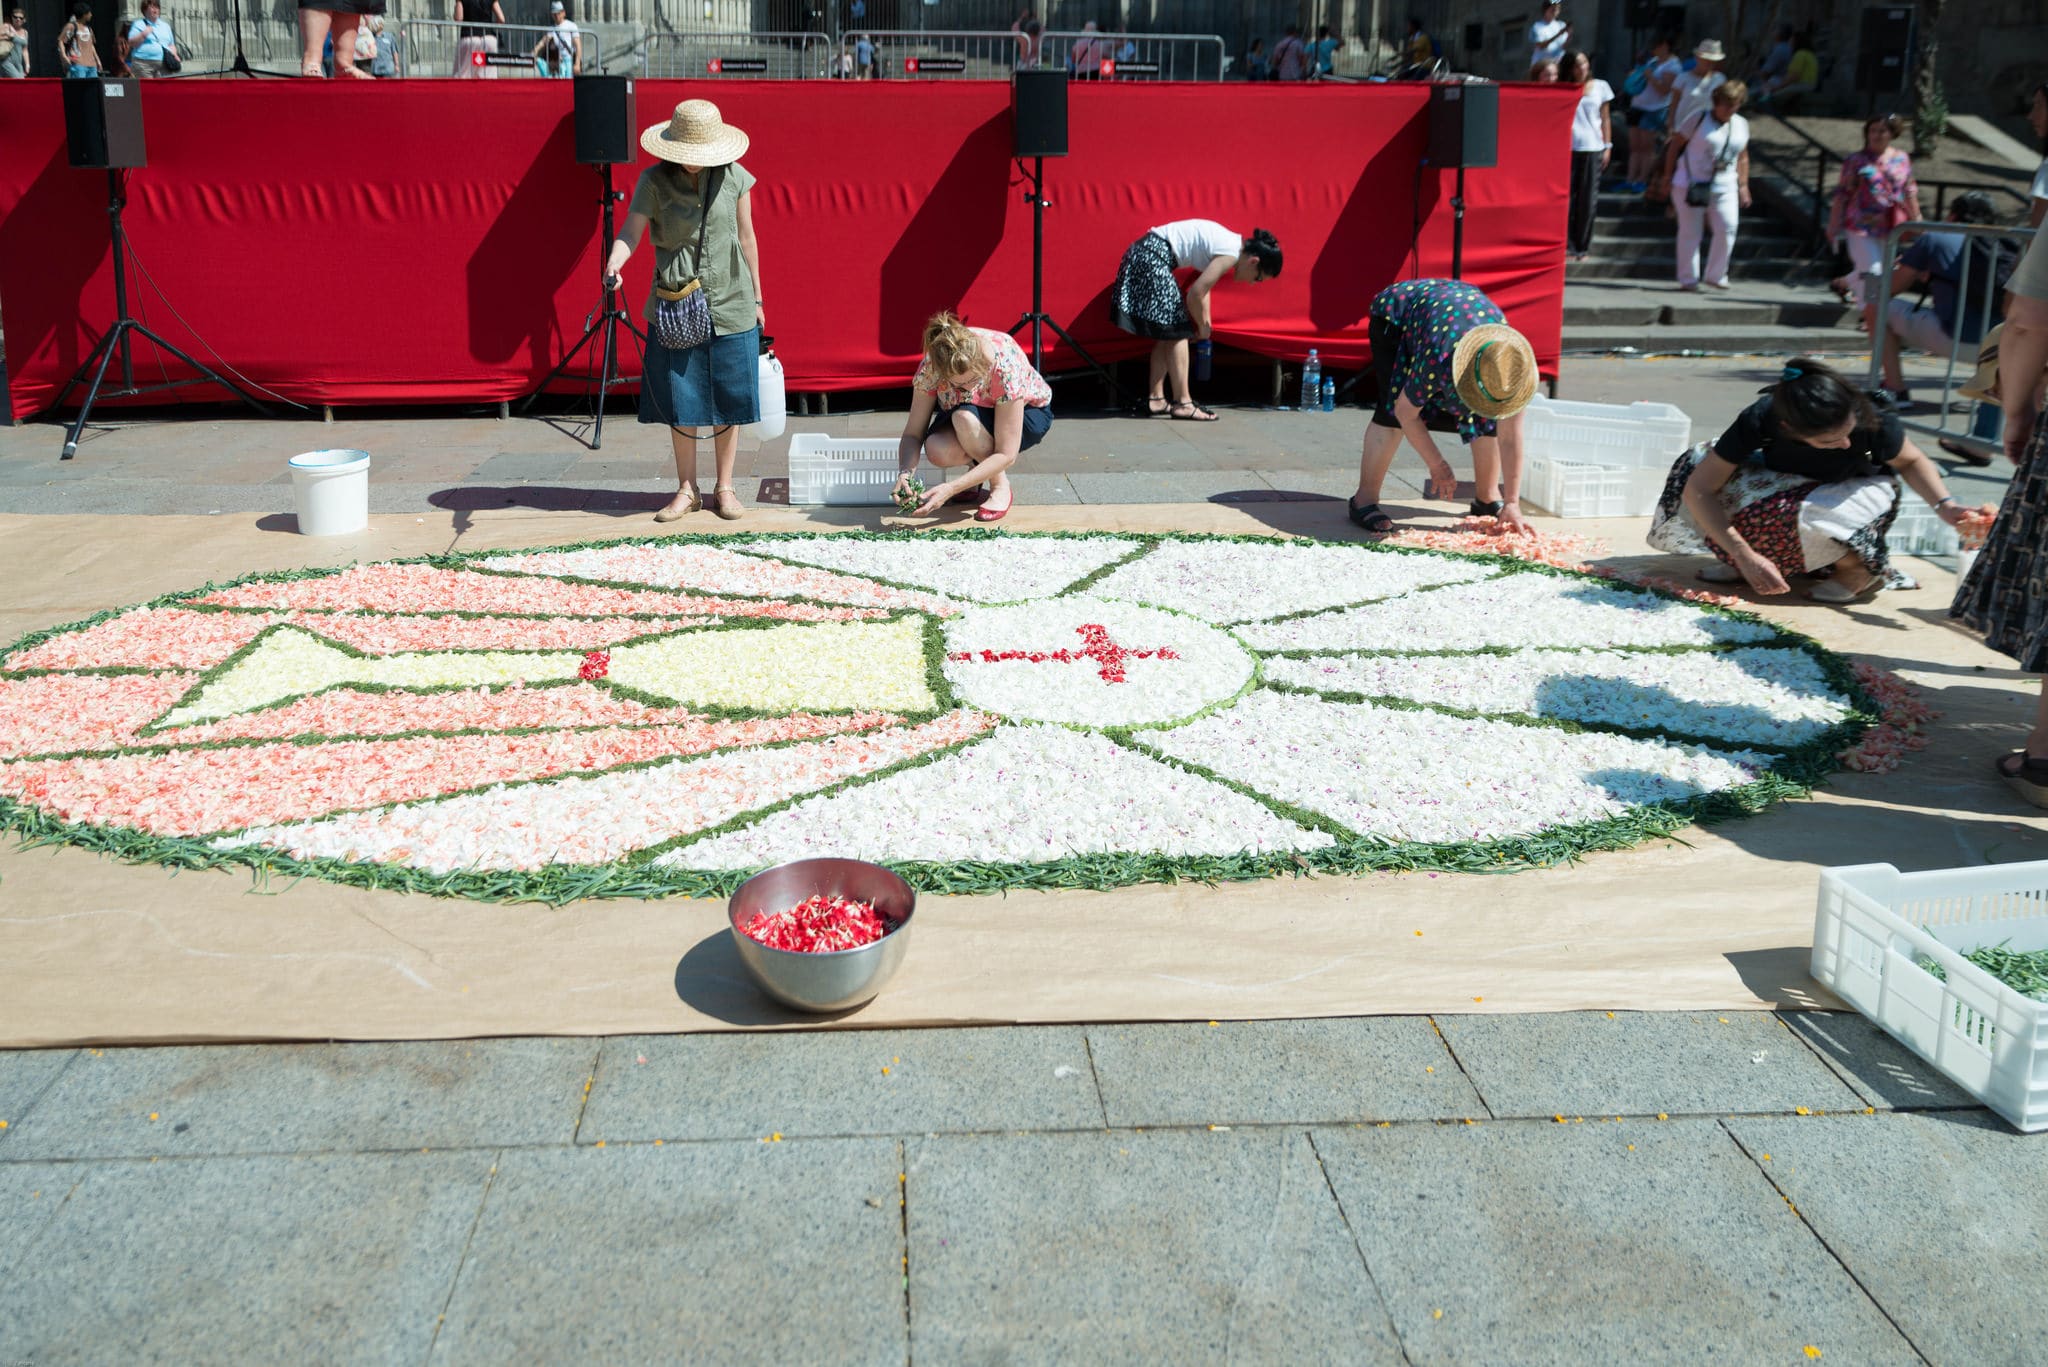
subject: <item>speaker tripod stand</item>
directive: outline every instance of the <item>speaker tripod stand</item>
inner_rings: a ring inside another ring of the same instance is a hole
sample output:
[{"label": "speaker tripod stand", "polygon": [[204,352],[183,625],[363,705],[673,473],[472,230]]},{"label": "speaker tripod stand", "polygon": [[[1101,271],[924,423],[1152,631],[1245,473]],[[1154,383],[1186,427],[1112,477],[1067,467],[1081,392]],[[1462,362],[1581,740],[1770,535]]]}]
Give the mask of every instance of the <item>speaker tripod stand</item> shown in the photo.
[{"label": "speaker tripod stand", "polygon": [[181,75],[215,76],[236,75],[253,78],[260,77],[284,78],[296,74],[252,67],[247,59],[243,31],[242,0],[233,0],[231,11],[234,42],[234,57],[229,66],[205,72],[180,72]]},{"label": "speaker tripod stand", "polygon": [[648,338],[619,301],[619,290],[613,287],[605,271],[611,246],[616,237],[615,205],[627,196],[614,188],[611,163],[596,166],[601,181],[600,308],[588,316],[583,334],[516,411],[523,415],[554,381],[564,375],[574,358],[586,347],[597,341],[601,367],[597,376],[595,420],[589,449],[601,449],[605,404],[610,391],[627,383],[618,373],[617,332],[621,324],[645,346]]},{"label": "speaker tripod stand", "polygon": [[[1054,318],[1044,311],[1043,299],[1045,234],[1044,215],[1051,202],[1042,194],[1044,157],[1034,157],[1031,169],[1023,171],[1031,184],[1023,196],[1033,209],[1033,282],[1030,308],[1007,331],[1015,337],[1028,325],[1031,330],[1031,358],[1033,367],[1043,373],[1043,329],[1049,328],[1061,342],[1073,350],[1089,371],[1094,372],[1125,407],[1136,407],[1135,403],[1109,370],[1100,363]],[[1024,163],[1018,158],[1020,171]]]},{"label": "speaker tripod stand", "polygon": [[[126,197],[122,171],[109,169],[108,209],[110,224],[116,319],[75,373],[67,381],[51,407],[59,410],[74,388],[86,384],[86,394],[81,410],[70,428],[59,459],[72,460],[95,404],[102,395],[102,385],[109,366],[118,352],[121,364],[121,387],[106,395],[113,398],[131,397],[201,384],[217,384],[230,391],[268,418],[272,411],[246,390],[174,346],[129,314],[125,274],[128,250],[122,217]],[[140,387],[135,381],[131,337],[136,334],[197,372],[193,377]]]}]

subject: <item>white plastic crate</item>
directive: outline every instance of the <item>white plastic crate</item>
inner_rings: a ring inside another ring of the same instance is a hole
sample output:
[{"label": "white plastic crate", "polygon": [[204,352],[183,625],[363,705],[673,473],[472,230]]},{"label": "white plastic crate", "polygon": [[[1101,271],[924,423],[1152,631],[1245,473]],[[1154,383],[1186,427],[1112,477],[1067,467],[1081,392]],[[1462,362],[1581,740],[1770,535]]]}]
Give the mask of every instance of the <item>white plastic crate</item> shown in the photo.
[{"label": "white plastic crate", "polygon": [[1646,401],[1622,405],[1551,399],[1538,395],[1523,412],[1523,445],[1526,454],[1642,469],[1654,467],[1667,472],[1677,457],[1691,447],[1691,419],[1675,405]]},{"label": "white plastic crate", "polygon": [[[1619,467],[1530,454],[1526,455],[1521,498],[1560,518],[1619,517],[1641,515],[1633,510],[1640,500],[1635,488],[1639,472]],[[1654,508],[1654,492],[1649,500]]]},{"label": "white plastic crate", "polygon": [[[813,433],[798,433],[789,442],[789,500],[791,505],[880,506],[893,504],[891,491],[898,477],[897,438],[835,438]],[[927,470],[919,469],[926,485],[934,483]]]},{"label": "white plastic crate", "polygon": [[1954,556],[1960,548],[1959,535],[1955,528],[1942,521],[1932,508],[1909,488],[1901,486],[1900,509],[1887,536],[1887,546],[1892,553],[1920,556]]},{"label": "white plastic crate", "polygon": [[[2024,952],[2048,947],[2048,861],[1903,874],[1887,863],[1825,869],[1821,875],[1811,966],[1812,976],[2023,1132],[2048,1129],[2048,1003],[2030,1000],[1961,957],[1967,950],[2003,944]],[[1937,979],[1918,964],[1923,957],[1942,965],[1948,978]]]}]

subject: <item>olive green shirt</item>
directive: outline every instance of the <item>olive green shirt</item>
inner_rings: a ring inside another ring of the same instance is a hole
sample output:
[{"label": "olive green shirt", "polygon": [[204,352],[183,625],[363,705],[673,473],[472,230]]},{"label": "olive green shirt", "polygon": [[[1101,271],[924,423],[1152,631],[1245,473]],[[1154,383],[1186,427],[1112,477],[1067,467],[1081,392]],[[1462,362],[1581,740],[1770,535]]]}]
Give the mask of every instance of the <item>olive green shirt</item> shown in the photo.
[{"label": "olive green shirt", "polygon": [[[756,181],[737,161],[727,167],[704,232],[703,260],[695,260],[702,206],[697,180],[678,165],[665,163],[642,172],[629,205],[629,212],[646,216],[650,222],[649,234],[656,251],[655,285],[673,290],[695,277],[700,279],[710,304],[714,333],[733,336],[756,327],[757,296],[755,283],[741,251],[738,229],[738,203]],[[658,300],[650,290],[643,315],[651,324]]]}]

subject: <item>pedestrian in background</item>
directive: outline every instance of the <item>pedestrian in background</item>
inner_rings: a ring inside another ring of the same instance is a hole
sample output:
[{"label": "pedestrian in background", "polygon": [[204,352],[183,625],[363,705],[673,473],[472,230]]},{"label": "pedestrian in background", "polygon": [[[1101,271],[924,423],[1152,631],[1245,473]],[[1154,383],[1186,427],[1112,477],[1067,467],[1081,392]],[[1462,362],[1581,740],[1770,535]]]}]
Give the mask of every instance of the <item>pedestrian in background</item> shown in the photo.
[{"label": "pedestrian in background", "polygon": [[1582,50],[1568,53],[1563,66],[1562,79],[1580,89],[1580,99],[1574,113],[1568,227],[1568,253],[1575,259],[1584,259],[1591,249],[1600,178],[1612,156],[1611,107],[1613,91],[1606,81],[1593,77],[1589,55]]},{"label": "pedestrian in background", "polygon": [[1702,277],[1700,254],[1703,236],[1711,229],[1711,246],[1707,249],[1704,276],[1707,285],[1719,289],[1731,288],[1727,276],[1742,209],[1750,206],[1748,142],[1749,126],[1739,112],[1748,90],[1743,81],[1726,81],[1714,89],[1711,105],[1673,133],[1661,179],[1665,195],[1672,200],[1678,223],[1677,278],[1681,291],[1696,292]]},{"label": "pedestrian in background", "polygon": [[395,42],[391,34],[386,31],[384,16],[370,16],[367,25],[374,40],[374,53],[371,65],[372,75],[381,79],[396,77],[397,73]]},{"label": "pedestrian in background", "polygon": [[1666,34],[1655,38],[1649,53],[1624,84],[1631,98],[1626,113],[1630,131],[1630,155],[1623,190],[1632,194],[1644,194],[1657,167],[1660,138],[1666,128],[1672,89],[1684,70],[1674,54],[1674,40]]},{"label": "pedestrian in background", "polygon": [[1561,63],[1572,35],[1572,25],[1561,17],[1561,3],[1545,3],[1538,18],[1529,28],[1530,62],[1532,68],[1544,62]]},{"label": "pedestrian in background", "polygon": [[1721,68],[1725,60],[1725,51],[1720,40],[1706,39],[1697,45],[1693,67],[1674,83],[1667,125],[1673,131],[1681,129],[1697,114],[1707,111],[1711,106],[1715,91],[1729,80]]},{"label": "pedestrian in background", "polygon": [[1530,82],[1543,83],[1558,83],[1561,79],[1561,65],[1557,60],[1544,59],[1533,63],[1527,78]]},{"label": "pedestrian in background", "polygon": [[1275,78],[1283,82],[1303,80],[1308,74],[1310,67],[1308,55],[1301,38],[1298,25],[1288,24],[1284,30],[1282,39],[1276,44],[1273,53]]},{"label": "pedestrian in background", "polygon": [[162,18],[161,0],[145,0],[140,16],[128,22],[118,41],[123,59],[132,74],[138,77],[154,77],[176,71],[182,63],[182,54],[177,47],[171,22]]},{"label": "pedestrian in background", "polygon": [[24,10],[13,8],[0,23],[0,79],[23,78],[29,74],[29,34]]},{"label": "pedestrian in background", "polygon": [[322,59],[326,43],[332,38],[332,61],[335,75],[366,80],[375,79],[367,68],[356,65],[356,32],[364,16],[385,14],[386,0],[299,0],[299,18],[302,35],[302,76],[315,77],[323,74]]},{"label": "pedestrian in background", "polygon": [[1036,68],[1041,64],[1043,41],[1043,23],[1036,18],[1034,11],[1026,8],[1012,25],[1011,30],[1017,41],[1017,54],[1016,65],[1020,68]]},{"label": "pedestrian in background", "polygon": [[507,21],[498,0],[457,0],[456,16],[461,25],[458,31],[453,76],[465,79],[497,79],[499,72],[485,59],[498,51],[499,39],[486,25],[502,25]]},{"label": "pedestrian in background", "polygon": [[551,0],[550,9],[551,30],[537,44],[533,54],[539,64],[540,74],[546,78],[568,79],[581,72],[582,40],[580,31],[567,12],[564,0]]},{"label": "pedestrian in background", "polygon": [[1919,218],[1918,189],[1909,155],[1893,143],[1904,130],[1904,120],[1893,114],[1874,117],[1864,124],[1864,147],[1844,160],[1831,203],[1828,224],[1829,240],[1847,252],[1851,270],[1833,282],[1836,292],[1862,310],[1865,329],[1876,335],[1869,284],[1882,255],[1883,243],[1894,227]]},{"label": "pedestrian in background", "polygon": [[1251,41],[1246,58],[1246,80],[1251,81],[1265,81],[1271,78],[1270,66],[1265,52],[1263,40],[1255,37]]},{"label": "pedestrian in background", "polygon": [[1333,74],[1336,53],[1341,49],[1341,42],[1329,25],[1323,25],[1319,30],[1317,40],[1312,49],[1312,58],[1314,66],[1314,74],[1317,78]]},{"label": "pedestrian in background", "polygon": [[60,51],[66,63],[66,78],[96,79],[102,73],[91,26],[92,8],[85,0],[80,0],[71,7],[72,18],[60,33]]}]

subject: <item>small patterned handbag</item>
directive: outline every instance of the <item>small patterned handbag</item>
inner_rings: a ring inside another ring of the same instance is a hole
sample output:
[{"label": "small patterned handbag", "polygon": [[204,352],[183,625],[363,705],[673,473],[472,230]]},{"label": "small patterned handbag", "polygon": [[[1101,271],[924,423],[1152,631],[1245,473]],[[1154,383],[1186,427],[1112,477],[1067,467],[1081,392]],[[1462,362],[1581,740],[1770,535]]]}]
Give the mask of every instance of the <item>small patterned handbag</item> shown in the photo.
[{"label": "small patterned handbag", "polygon": [[[710,305],[699,274],[672,290],[657,286],[654,292],[657,300],[653,323],[656,340],[665,348],[672,351],[688,350],[712,340],[713,328]],[[699,230],[693,261],[700,266],[709,215],[722,181],[723,168],[707,168]]]}]

